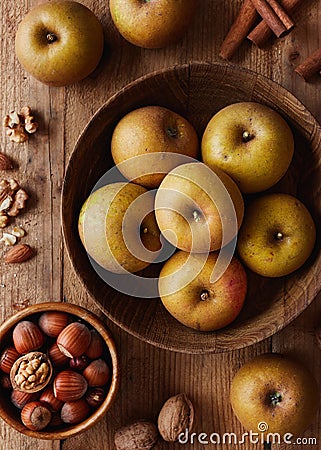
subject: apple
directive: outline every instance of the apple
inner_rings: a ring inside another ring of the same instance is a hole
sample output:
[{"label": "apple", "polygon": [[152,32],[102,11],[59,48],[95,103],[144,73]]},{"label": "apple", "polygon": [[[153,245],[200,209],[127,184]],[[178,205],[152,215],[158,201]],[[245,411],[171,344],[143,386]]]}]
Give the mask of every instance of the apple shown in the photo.
[{"label": "apple", "polygon": [[218,260],[218,252],[213,252],[207,255],[201,254],[191,254],[179,251],[166,261],[160,273],[159,280],[159,293],[162,302],[169,313],[186,326],[201,331],[211,331],[220,329],[233,322],[240,312],[246,296],[247,288],[247,279],[245,271],[241,263],[234,256],[221,277],[215,281],[211,281],[214,268]]},{"label": "apple", "polygon": [[104,39],[102,25],[92,11],[85,6],[75,1],[55,1],[37,5],[27,14],[19,25],[16,35],[15,44],[15,49],[18,59],[27,72],[43,83],[54,86],[63,86],[74,83],[88,76],[97,66],[102,56]]},{"label": "apple", "polygon": [[318,407],[320,395],[315,379],[305,366],[287,356],[274,353],[267,353],[254,358],[241,367],[235,375],[231,383],[230,396],[231,405],[235,414],[246,430],[250,430],[254,432],[263,431],[267,433],[278,433],[282,439],[285,434],[290,433],[295,436],[300,436],[313,421]]},{"label": "apple", "polygon": [[243,219],[244,207],[242,195],[234,181],[226,174],[218,169],[213,170],[200,162],[193,162],[178,166],[168,173],[160,185],[155,198],[155,214],[158,225],[165,238],[173,245],[184,251],[201,253],[216,250],[234,240]]},{"label": "apple", "polygon": [[99,264],[104,268],[114,273],[136,272],[147,267],[157,255],[157,251],[161,249],[160,238],[160,233],[156,223],[153,208],[153,195],[141,186],[131,183],[117,182],[102,187],[91,194],[87,199],[81,209],[78,224],[80,238],[88,254]]},{"label": "apple", "polygon": [[194,158],[198,157],[199,144],[196,132],[191,124],[184,118],[178,114],[166,108],[158,106],[148,106],[131,111],[120,120],[114,130],[111,142],[111,150],[114,162],[125,177],[130,180],[149,188],[157,188],[165,175],[178,164],[182,163],[182,158],[176,155],[185,155]]},{"label": "apple", "polygon": [[216,113],[209,122],[203,135],[201,147],[202,160],[212,168],[218,167],[230,175],[238,185],[243,193],[259,192],[267,189],[278,182],[286,172],[292,160],[294,149],[294,141],[292,132],[286,121],[275,111],[264,105],[253,102],[241,102],[229,105]]},{"label": "apple", "polygon": [[145,48],[161,48],[180,39],[187,30],[196,12],[198,4],[198,0],[178,0],[174,1],[162,0],[110,0],[109,4],[111,16],[116,27],[123,37],[132,44]]},{"label": "apple", "polygon": [[256,199],[246,208],[243,223],[238,236],[237,249],[242,261],[253,271],[263,276],[270,277],[280,277],[291,273],[303,265],[312,252],[316,238],[316,231],[314,222],[306,206],[296,198],[287,194],[277,193],[275,194],[268,194]]}]

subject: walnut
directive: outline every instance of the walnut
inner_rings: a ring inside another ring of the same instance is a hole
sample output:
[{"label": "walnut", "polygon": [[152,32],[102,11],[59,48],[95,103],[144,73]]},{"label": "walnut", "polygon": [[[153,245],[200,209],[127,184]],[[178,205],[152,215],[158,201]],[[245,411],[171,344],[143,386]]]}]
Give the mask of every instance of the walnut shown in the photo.
[{"label": "walnut", "polygon": [[24,392],[36,392],[44,388],[49,382],[52,375],[52,366],[46,354],[39,352],[31,352],[17,359],[11,368],[10,375],[11,382],[14,389]]},{"label": "walnut", "polygon": [[186,431],[186,429],[191,430],[193,426],[194,418],[194,409],[192,403],[185,394],[179,394],[168,399],[164,404],[159,414],[158,421],[158,428],[161,435],[165,441],[174,442],[178,440],[180,434]]},{"label": "walnut", "polygon": [[34,116],[32,116],[31,108],[28,106],[26,106],[22,108],[20,114],[24,119],[24,125],[25,131],[26,131],[30,134],[32,134],[36,132],[38,128],[38,123],[34,121]]},{"label": "walnut", "polygon": [[34,121],[34,116],[32,116],[31,110],[29,106],[26,106],[21,109],[20,115],[15,111],[10,112],[9,114],[4,117],[3,125],[7,129],[6,132],[10,140],[10,141],[20,143],[26,142],[28,139],[28,135],[36,132],[38,128],[38,123]]},{"label": "walnut", "polygon": [[151,450],[155,445],[158,439],[158,434],[156,426],[151,422],[142,420],[123,427],[116,431],[114,438],[115,446],[117,450]]},{"label": "walnut", "polygon": [[9,223],[9,219],[7,215],[3,212],[0,212],[0,228],[5,228]]},{"label": "walnut", "polygon": [[0,182],[0,228],[3,228],[8,225],[9,221],[9,217],[14,217],[18,215],[20,211],[25,208],[26,202],[28,198],[28,195],[25,190],[20,187],[16,180],[12,179],[8,180],[2,179]]},{"label": "walnut", "polygon": [[8,216],[14,217],[18,215],[20,210],[24,209],[26,204],[27,199],[29,198],[27,193],[22,189],[20,189],[16,192],[13,203],[11,207],[7,213]]}]

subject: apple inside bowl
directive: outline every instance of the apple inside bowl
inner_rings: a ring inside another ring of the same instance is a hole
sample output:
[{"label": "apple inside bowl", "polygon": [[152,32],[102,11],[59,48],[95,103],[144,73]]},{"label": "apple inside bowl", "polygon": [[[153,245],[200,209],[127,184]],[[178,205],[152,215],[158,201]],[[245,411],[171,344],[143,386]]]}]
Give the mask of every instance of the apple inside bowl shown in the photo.
[{"label": "apple inside bowl", "polygon": [[[294,135],[295,147],[293,160],[285,176],[267,192],[281,192],[293,195],[302,201],[312,213],[318,231],[320,227],[320,204],[317,194],[319,186],[321,128],[309,111],[287,90],[268,79],[253,72],[232,66],[196,62],[149,74],[133,82],[110,98],[93,117],[81,135],[71,156],[67,169],[62,192],[62,220],[65,243],[74,268],[84,287],[107,316],[122,328],[137,337],[159,347],[179,352],[198,353],[230,351],[250,345],[270,336],[284,327],[300,314],[314,299],[319,289],[314,279],[321,267],[320,244],[318,240],[309,259],[300,269],[285,277],[268,278],[257,275],[248,270],[248,292],[242,311],[232,324],[215,332],[201,332],[186,327],[177,321],[166,311],[159,298],[143,298],[124,293],[110,286],[98,275],[81,243],[77,229],[79,213],[82,205],[99,179],[113,166],[110,145],[113,130],[120,119],[129,112],[142,106],[157,105],[166,107],[180,114],[189,120],[195,128],[200,139],[209,121],[214,114],[229,104],[247,101],[261,103],[277,111],[288,123]],[[150,266],[138,275],[144,279],[158,276],[162,265],[158,263]],[[252,197],[245,195],[245,203]]]}]

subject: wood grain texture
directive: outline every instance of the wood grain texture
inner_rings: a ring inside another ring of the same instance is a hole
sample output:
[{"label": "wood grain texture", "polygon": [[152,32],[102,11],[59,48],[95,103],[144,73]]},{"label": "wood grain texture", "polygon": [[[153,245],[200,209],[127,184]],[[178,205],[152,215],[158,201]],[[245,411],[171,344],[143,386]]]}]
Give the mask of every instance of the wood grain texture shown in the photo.
[{"label": "wood grain texture", "polygon": [[[37,450],[82,450],[86,448],[113,450],[113,431],[133,418],[145,417],[155,419],[162,403],[169,396],[184,390],[190,394],[198,409],[197,429],[207,432],[233,431],[239,435],[244,431],[235,418],[229,405],[228,394],[230,380],[237,369],[254,355],[270,350],[296,352],[319,378],[320,368],[320,354],[314,343],[313,328],[321,318],[320,303],[317,299],[295,322],[273,337],[249,348],[228,353],[212,355],[187,355],[161,350],[142,342],[123,331],[106,319],[83,289],[65,254],[62,249],[60,226],[59,198],[65,165],[80,133],[96,110],[113,94],[131,81],[149,72],[192,61],[217,61],[220,46],[241,5],[241,0],[202,0],[193,24],[186,36],[178,43],[162,50],[143,50],[126,43],[119,35],[111,22],[107,1],[81,0],[101,18],[105,30],[106,50],[101,64],[89,78],[78,84],[64,89],[47,88],[34,80],[21,69],[14,55],[13,42],[17,24],[31,6],[42,0],[0,2],[1,57],[0,74],[2,83],[0,102],[2,116],[13,108],[27,104],[36,109],[41,119],[41,129],[28,143],[21,146],[8,144],[3,132],[1,136],[1,149],[19,163],[21,170],[14,172],[33,194],[29,209],[19,219],[29,233],[25,241],[35,246],[38,253],[34,259],[20,267],[8,269],[0,262],[0,282],[7,287],[0,289],[0,311],[2,320],[13,313],[12,304],[18,299],[27,298],[33,303],[49,300],[66,299],[86,307],[100,315],[112,330],[122,359],[123,375],[119,394],[115,403],[104,420],[85,434],[63,441],[46,442],[24,437],[1,422],[0,443],[5,450],[25,450],[31,447]],[[234,56],[232,62],[271,78],[290,90],[320,120],[320,80],[317,76],[309,85],[294,74],[294,67],[316,48],[321,39],[319,24],[321,0],[314,0],[303,5],[294,15],[296,27],[289,35],[268,45],[263,51],[245,41]],[[321,439],[320,421],[318,417],[314,424],[305,434]],[[263,450],[263,446],[258,444],[239,445],[232,447],[238,450]],[[157,447],[161,450],[179,448],[179,445],[160,442]],[[230,445],[216,445],[217,450],[230,449]],[[320,275],[316,273],[315,286],[320,285]],[[187,450],[197,447],[186,444]],[[299,450],[309,447],[296,445]]]}]

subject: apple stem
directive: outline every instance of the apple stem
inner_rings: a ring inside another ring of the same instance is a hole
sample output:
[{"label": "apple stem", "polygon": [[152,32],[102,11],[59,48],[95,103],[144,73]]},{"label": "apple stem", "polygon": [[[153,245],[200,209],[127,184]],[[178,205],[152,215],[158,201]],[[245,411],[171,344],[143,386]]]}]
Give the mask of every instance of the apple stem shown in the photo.
[{"label": "apple stem", "polygon": [[201,220],[201,216],[199,212],[195,210],[193,212],[193,218],[195,222],[199,222]]},{"label": "apple stem", "polygon": [[282,397],[280,393],[278,392],[274,392],[269,395],[269,397],[270,401],[273,406],[275,406],[281,402],[282,401]]},{"label": "apple stem", "polygon": [[57,36],[53,33],[52,32],[48,32],[46,36],[46,38],[48,42],[48,43],[52,43],[56,41],[57,40]]},{"label": "apple stem", "polygon": [[200,295],[201,300],[204,301],[208,300],[209,296],[209,291],[207,290],[203,290]]},{"label": "apple stem", "polygon": [[254,138],[253,134],[252,136],[250,132],[246,131],[244,131],[242,135],[242,138],[244,142],[248,142]]},{"label": "apple stem", "polygon": [[168,127],[167,129],[167,133],[169,137],[175,137],[173,138],[177,137],[178,133],[178,130],[176,128]]}]

